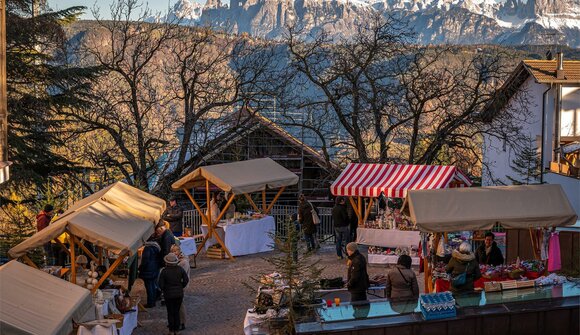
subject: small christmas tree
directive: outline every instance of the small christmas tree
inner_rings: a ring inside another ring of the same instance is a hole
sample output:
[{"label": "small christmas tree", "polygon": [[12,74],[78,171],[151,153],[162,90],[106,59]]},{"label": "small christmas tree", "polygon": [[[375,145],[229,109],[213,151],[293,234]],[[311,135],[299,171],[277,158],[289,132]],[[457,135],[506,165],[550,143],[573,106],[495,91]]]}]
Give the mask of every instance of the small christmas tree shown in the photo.
[{"label": "small christmas tree", "polygon": [[516,177],[506,176],[512,183],[514,185],[526,185],[539,183],[541,174],[541,162],[540,155],[532,138],[527,138],[526,146],[516,153],[515,157],[510,166],[514,172],[519,176]]},{"label": "small christmas tree", "polygon": [[273,234],[275,253],[270,257],[263,259],[272,266],[272,270],[280,275],[275,281],[269,282],[263,280],[268,274],[262,274],[250,278],[254,285],[244,283],[251,291],[258,295],[261,293],[256,290],[256,286],[269,289],[276,293],[272,294],[281,298],[273,298],[273,305],[267,309],[273,309],[279,312],[284,311],[284,325],[276,329],[271,329],[272,334],[294,334],[294,324],[300,314],[296,309],[303,309],[316,301],[315,293],[319,286],[320,278],[323,268],[319,266],[319,260],[311,260],[311,253],[306,253],[303,246],[299,244],[301,235],[296,224],[291,218],[284,223],[286,234],[278,233]]}]

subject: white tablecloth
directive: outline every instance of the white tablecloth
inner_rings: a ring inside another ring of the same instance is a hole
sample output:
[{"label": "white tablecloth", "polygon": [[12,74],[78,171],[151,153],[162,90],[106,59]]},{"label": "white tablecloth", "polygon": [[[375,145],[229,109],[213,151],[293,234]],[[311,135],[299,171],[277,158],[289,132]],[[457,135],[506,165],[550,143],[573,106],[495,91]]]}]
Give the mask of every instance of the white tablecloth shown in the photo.
[{"label": "white tablecloth", "polygon": [[[218,234],[224,241],[225,245],[233,256],[246,255],[269,251],[273,250],[272,246],[273,242],[271,236],[275,231],[275,219],[269,215],[263,218],[242,223],[226,225],[219,225],[216,230]],[[212,236],[205,245],[206,249],[210,246],[218,242]],[[202,231],[205,236],[208,231],[206,225],[202,225]]]},{"label": "white tablecloth", "polygon": [[96,321],[86,322],[79,326],[77,333],[77,335],[117,335],[116,321],[112,320],[94,320]]},{"label": "white tablecloth", "polygon": [[357,243],[365,245],[386,247],[390,247],[394,248],[399,247],[403,247],[418,246],[420,241],[420,231],[404,231],[392,229],[381,229],[361,228],[357,228]]},{"label": "white tablecloth", "polygon": [[247,335],[251,335],[254,333],[254,329],[251,328],[255,328],[256,331],[260,329],[257,327],[253,327],[251,326],[259,324],[267,320],[267,318],[266,314],[259,314],[251,312],[252,310],[253,309],[248,309],[244,320],[244,334]]},{"label": "white tablecloth", "polygon": [[138,323],[138,308],[136,307],[134,311],[132,311],[124,313],[123,326],[122,328],[118,328],[118,334],[121,335],[131,335],[134,329],[137,327]]},{"label": "white tablecloth", "polygon": [[[370,264],[396,264],[399,256],[393,255],[368,254],[367,257],[369,265]],[[420,263],[420,258],[418,257],[411,257],[412,261],[412,265],[414,265],[418,266]]]},{"label": "white tablecloth", "polygon": [[184,255],[188,256],[196,254],[197,248],[196,243],[194,238],[188,237],[181,237],[179,238],[180,242],[180,248]]}]

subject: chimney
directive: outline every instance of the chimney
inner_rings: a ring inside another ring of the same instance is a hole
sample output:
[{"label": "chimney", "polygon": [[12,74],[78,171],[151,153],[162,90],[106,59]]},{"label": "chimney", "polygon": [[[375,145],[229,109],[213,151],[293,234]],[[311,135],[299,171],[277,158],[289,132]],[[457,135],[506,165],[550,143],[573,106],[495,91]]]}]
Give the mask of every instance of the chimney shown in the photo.
[{"label": "chimney", "polygon": [[564,73],[563,62],[563,54],[564,53],[561,52],[557,53],[557,64],[556,75],[557,79],[565,79]]}]

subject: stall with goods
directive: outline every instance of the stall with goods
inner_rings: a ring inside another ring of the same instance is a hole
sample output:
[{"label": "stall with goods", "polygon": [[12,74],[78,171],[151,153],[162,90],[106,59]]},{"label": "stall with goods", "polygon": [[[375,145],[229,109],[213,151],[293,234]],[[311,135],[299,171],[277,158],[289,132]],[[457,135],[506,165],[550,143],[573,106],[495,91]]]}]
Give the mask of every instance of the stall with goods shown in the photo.
[{"label": "stall with goods", "polygon": [[[438,290],[434,285],[439,280],[449,280],[442,268],[440,247],[450,241],[447,232],[489,230],[498,225],[506,229],[529,229],[531,241],[536,246],[542,245],[533,230],[537,228],[550,228],[572,225],[576,222],[577,217],[560,185],[531,185],[459,189],[410,191],[405,202],[411,219],[422,232],[422,241],[431,248],[424,248],[423,255],[431,262],[425,262],[424,269],[426,274],[425,291],[430,292]],[[512,278],[523,279],[531,279],[538,273],[538,263],[530,262],[519,262],[501,269],[501,276],[487,267],[482,269],[484,274],[504,278],[507,272]],[[522,268],[523,264],[528,264],[529,270]]]},{"label": "stall with goods", "polygon": [[[198,211],[203,221],[202,230],[204,234],[203,240],[197,247],[196,257],[202,249],[207,247],[207,255],[234,260],[234,256],[249,254],[271,250],[271,235],[275,230],[275,222],[273,217],[267,215],[286,187],[297,183],[299,179],[297,175],[286,169],[269,158],[258,159],[201,167],[188,174],[172,184],[173,190],[183,190]],[[237,196],[244,196],[256,212],[254,216],[246,217],[239,213],[235,213],[230,219],[225,215]],[[212,185],[230,194],[225,207],[217,214],[212,212],[210,197]],[[205,187],[207,205],[207,211],[203,211],[189,190],[196,187]],[[262,203],[260,208],[249,195],[256,192],[262,192]],[[266,189],[280,189],[268,205],[266,197]]]},{"label": "stall with goods", "polygon": [[[419,233],[407,216],[402,213],[396,206],[387,206],[389,199],[400,198],[405,198],[408,190],[465,187],[471,186],[472,182],[464,173],[454,166],[374,164],[350,163],[331,186],[331,193],[336,196],[347,196],[358,220],[357,237],[357,243],[369,246],[368,258],[369,264],[396,264],[399,254],[406,254],[411,256],[415,265],[419,264],[418,252],[420,239]],[[373,205],[377,206],[382,197],[386,206],[379,206],[374,217],[370,219]]]},{"label": "stall with goods", "polygon": [[[39,268],[26,254],[54,240],[70,258],[70,265],[65,268],[52,267],[44,269],[47,274],[64,275],[71,283],[86,287],[93,296],[95,303],[101,305],[98,309],[103,317],[112,314],[116,316],[122,334],[129,334],[136,327],[138,299],[133,299],[121,291],[132,284],[122,284],[111,279],[112,274],[123,264],[127,265],[132,258],[135,262],[138,250],[151,235],[165,208],[165,201],[128,185],[118,182],[74,204],[54,222],[46,228],[9,250],[8,254],[13,258],[19,258],[34,268]],[[112,289],[120,299],[110,298],[114,303],[109,310],[109,304],[102,299],[102,293],[99,289]],[[58,239],[64,233],[68,236],[68,246]]]}]

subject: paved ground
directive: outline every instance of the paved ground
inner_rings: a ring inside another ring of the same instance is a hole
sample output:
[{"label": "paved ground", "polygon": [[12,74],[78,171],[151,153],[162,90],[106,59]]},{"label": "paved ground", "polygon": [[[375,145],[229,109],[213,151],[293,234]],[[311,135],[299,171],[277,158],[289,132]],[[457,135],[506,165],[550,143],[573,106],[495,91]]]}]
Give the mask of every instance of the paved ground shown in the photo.
[{"label": "paved ground", "polygon": [[[243,334],[243,321],[247,309],[252,307],[253,294],[242,284],[246,282],[253,285],[249,277],[261,273],[269,273],[274,271],[269,264],[262,259],[268,257],[271,253],[262,254],[239,257],[234,261],[208,259],[203,253],[198,259],[197,268],[191,270],[191,278],[190,283],[186,290],[184,301],[187,311],[188,319],[186,323],[186,329],[179,334],[228,335]],[[166,321],[166,309],[158,304],[158,307],[150,309],[146,312],[140,312],[139,319],[142,326],[135,330],[134,335],[155,334],[167,334]],[[315,256],[321,259],[320,265],[324,268],[323,277],[329,278],[341,276],[346,278],[346,266],[345,261],[340,261],[336,259],[333,246],[324,246]],[[140,294],[145,300],[145,292],[142,281],[138,280],[135,285],[132,295]],[[385,273],[387,267],[375,266],[369,266],[369,276]],[[418,277],[420,291],[423,287],[423,275]],[[349,296],[345,295],[343,300]]]}]

